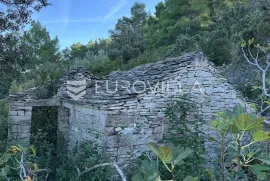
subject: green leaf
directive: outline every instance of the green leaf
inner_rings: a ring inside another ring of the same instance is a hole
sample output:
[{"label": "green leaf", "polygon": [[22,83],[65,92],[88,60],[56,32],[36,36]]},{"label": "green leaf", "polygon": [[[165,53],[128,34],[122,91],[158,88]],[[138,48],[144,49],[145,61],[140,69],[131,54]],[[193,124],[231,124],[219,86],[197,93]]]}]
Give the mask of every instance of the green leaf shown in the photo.
[{"label": "green leaf", "polygon": [[250,165],[249,168],[252,173],[256,175],[258,180],[265,180],[267,176],[266,174],[268,170],[269,172],[270,168],[270,167],[262,165],[255,164],[257,165]]},{"label": "green leaf", "polygon": [[[237,154],[238,150],[237,144],[234,140],[234,142],[232,142],[230,146],[231,146],[232,149],[231,150],[232,154],[235,155]],[[240,155],[244,156],[248,154],[249,148],[250,147],[241,147],[240,151]]]},{"label": "green leaf", "polygon": [[259,149],[258,150],[254,152],[250,152],[246,154],[249,158],[253,158],[262,151]]},{"label": "green leaf", "polygon": [[230,128],[232,123],[229,119],[225,118],[221,118],[220,120],[215,120],[211,121],[212,126],[222,134],[226,134]]},{"label": "green leaf", "polygon": [[179,145],[178,147],[174,147],[173,150],[173,163],[176,165],[178,165],[183,162],[181,161],[190,155],[194,152],[190,149],[188,148],[185,148],[187,149],[181,148]]},{"label": "green leaf", "polygon": [[161,147],[163,146],[159,147],[159,155],[158,155],[163,162],[166,163],[171,163],[172,159],[172,152],[171,148],[167,147]]},{"label": "green leaf", "polygon": [[256,112],[257,110],[256,104],[252,103],[248,105],[250,105]]},{"label": "green leaf", "polygon": [[34,156],[36,156],[36,151],[34,145],[31,145],[29,148],[31,149]]},{"label": "green leaf", "polygon": [[157,155],[159,154],[159,150],[158,152],[159,147],[158,144],[154,143],[149,143],[145,145],[148,147],[146,148],[148,148]]},{"label": "green leaf", "polygon": [[168,147],[162,146],[158,146],[158,145],[154,143],[150,143],[146,145],[148,146],[147,147],[152,151],[165,163],[171,163],[172,159],[172,149]]},{"label": "green leaf", "polygon": [[148,181],[156,181],[160,178],[158,170],[158,162],[154,160],[149,161],[147,160],[143,160],[141,166],[141,170],[145,179]]},{"label": "green leaf", "polygon": [[269,137],[270,133],[268,132],[266,132],[262,130],[261,130],[254,132],[252,135],[252,139],[257,142],[264,141],[268,141],[270,139],[270,135]]},{"label": "green leaf", "polygon": [[264,120],[265,120],[265,118],[261,118],[255,119],[251,117],[247,114],[244,113],[242,114],[238,117],[237,116],[234,120],[234,125],[241,131],[254,131],[262,129]]},{"label": "green leaf", "polygon": [[32,165],[34,166],[34,170],[37,171],[39,170],[39,168],[37,164],[35,163]]},{"label": "green leaf", "polygon": [[214,121],[211,121],[212,126],[217,129],[219,125],[219,122],[216,120],[212,120]]},{"label": "green leaf", "polygon": [[246,42],[242,42],[241,44],[241,48],[244,48],[246,46]]},{"label": "green leaf", "polygon": [[132,181],[145,181],[142,175],[141,174],[137,174],[132,177]]},{"label": "green leaf", "polygon": [[229,112],[233,115],[230,117],[234,117],[234,116],[238,117],[242,114],[246,113],[246,109],[241,105],[239,104],[235,106],[233,110],[233,112],[227,111],[228,112]]},{"label": "green leaf", "polygon": [[224,113],[222,112],[218,112],[215,114],[219,117],[223,117]]},{"label": "green leaf", "polygon": [[270,165],[270,155],[262,154],[257,154],[259,155],[255,155],[254,158],[261,161],[262,162],[268,165]]},{"label": "green leaf", "polygon": [[249,45],[253,44],[254,40],[254,38],[250,39],[249,38],[248,43]]},{"label": "green leaf", "polygon": [[231,126],[231,130],[230,128],[232,134],[236,134],[240,133],[240,131],[236,125],[234,124],[232,124]]}]

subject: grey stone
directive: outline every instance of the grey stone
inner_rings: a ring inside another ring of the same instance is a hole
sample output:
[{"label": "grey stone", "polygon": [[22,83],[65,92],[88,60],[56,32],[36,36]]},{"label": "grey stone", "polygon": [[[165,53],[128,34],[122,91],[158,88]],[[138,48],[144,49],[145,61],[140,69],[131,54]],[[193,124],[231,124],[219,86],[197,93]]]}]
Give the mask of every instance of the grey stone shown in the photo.
[{"label": "grey stone", "polygon": [[[9,137],[19,140],[30,141],[30,132],[32,107],[39,106],[58,106],[58,139],[59,149],[71,149],[79,142],[86,140],[92,140],[98,147],[106,149],[112,160],[118,157],[118,162],[125,164],[139,156],[142,152],[147,150],[145,144],[151,142],[156,142],[163,138],[165,134],[171,134],[173,131],[170,127],[168,119],[165,114],[167,105],[184,93],[188,94],[193,101],[197,104],[199,113],[205,123],[203,127],[205,142],[205,146],[208,153],[213,153],[212,144],[208,140],[208,136],[216,136],[210,125],[210,121],[217,111],[221,111],[232,107],[241,102],[250,112],[252,109],[227,81],[207,59],[202,53],[190,53],[180,57],[172,58],[161,61],[155,63],[142,65],[127,71],[119,71],[111,73],[110,75],[99,78],[91,74],[83,68],[79,67],[73,69],[59,80],[59,87],[57,95],[50,98],[43,99],[39,99],[37,94],[41,94],[43,88],[33,88],[28,91],[14,95],[10,95],[10,122]],[[85,94],[82,98],[75,100],[67,94],[67,81],[81,81],[86,80],[86,86]],[[110,91],[114,90],[117,82],[119,83],[116,93],[106,92],[106,81]],[[193,90],[196,82],[200,85],[203,92]],[[132,90],[132,85],[137,81],[143,81],[136,84],[136,90]],[[194,115],[190,112],[187,119],[194,120]],[[131,82],[129,87],[127,87],[127,81]],[[144,82],[145,86],[140,83]]]}]

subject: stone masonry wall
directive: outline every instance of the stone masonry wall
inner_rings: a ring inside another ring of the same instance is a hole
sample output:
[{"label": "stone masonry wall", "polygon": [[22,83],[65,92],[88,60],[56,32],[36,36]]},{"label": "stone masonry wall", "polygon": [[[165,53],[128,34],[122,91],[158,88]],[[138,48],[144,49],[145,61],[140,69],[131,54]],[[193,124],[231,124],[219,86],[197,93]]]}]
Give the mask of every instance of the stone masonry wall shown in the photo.
[{"label": "stone masonry wall", "polygon": [[102,137],[103,139],[105,132],[105,116],[104,111],[96,110],[88,107],[84,105],[77,105],[66,103],[64,101],[63,106],[69,108],[70,112],[69,119],[69,127],[67,141],[68,139],[69,149],[70,149],[77,145],[79,143],[86,140],[91,140],[95,143],[100,146],[104,146],[103,145]]},{"label": "stone masonry wall", "polygon": [[57,148],[59,152],[64,152],[68,150],[69,141],[68,136],[69,138],[69,131],[70,123],[69,125],[70,115],[70,109],[65,107],[61,107],[63,106],[59,107],[58,108],[58,121],[57,144]]},{"label": "stone masonry wall", "polygon": [[[220,75],[218,70],[212,65],[202,53],[190,53],[181,57],[173,58],[151,64],[142,65],[131,70],[115,72],[107,76],[99,78],[92,75],[83,68],[78,68],[71,71],[58,81],[60,86],[57,96],[61,113],[59,119],[59,130],[66,141],[67,147],[72,148],[78,143],[87,140],[91,140],[101,147],[105,149],[112,159],[120,163],[127,164],[139,156],[146,150],[145,144],[151,142],[156,142],[162,139],[165,134],[169,131],[169,122],[165,115],[165,111],[168,105],[180,96],[187,95],[197,106],[199,115],[203,120],[205,124],[202,128],[205,138],[205,145],[209,155],[212,155],[212,144],[208,140],[208,136],[215,136],[215,132],[210,129],[210,120],[212,120],[216,112],[233,108],[236,104],[240,104],[244,106],[250,111],[252,110],[248,105],[239,95],[232,86],[228,84],[226,79]],[[9,135],[25,135],[29,136],[28,130],[31,119],[28,115],[32,108],[27,106],[22,109],[30,110],[23,113],[17,113],[16,110],[20,110],[19,99],[15,103],[11,103],[11,109],[10,113],[13,125]],[[75,100],[67,94],[67,85],[68,81],[86,81],[86,87],[85,93],[80,99]],[[16,130],[16,123],[20,126],[25,126],[27,131]]]},{"label": "stone masonry wall", "polygon": [[32,107],[29,107],[25,106],[24,102],[12,102],[10,103],[9,114],[10,119],[9,122],[9,138],[16,140],[18,140],[26,143],[30,141],[30,135],[31,123]]},{"label": "stone masonry wall", "polygon": [[[156,142],[162,139],[164,135],[168,131],[169,125],[168,121],[164,114],[168,104],[179,96],[188,95],[193,102],[197,104],[199,116],[203,119],[205,124],[202,128],[205,138],[205,145],[209,155],[212,155],[212,143],[207,140],[209,136],[215,136],[215,132],[210,127],[210,122],[214,117],[216,112],[232,108],[239,103],[244,106],[250,111],[251,109],[247,103],[242,99],[232,86],[228,84],[226,79],[220,75],[218,70],[200,53],[195,53],[151,64],[143,65],[129,71],[114,72],[108,76],[98,79],[87,72],[83,69],[78,69],[69,74],[60,81],[62,85],[58,93],[64,101],[72,105],[76,105],[74,116],[70,120],[70,143],[72,147],[75,142],[90,139],[99,140],[106,149],[112,159],[122,163],[128,163],[140,155],[143,151],[147,150],[145,144],[151,142]],[[80,99],[76,101],[66,94],[66,80],[87,80],[87,85],[86,94]],[[93,130],[100,132],[101,138],[95,139],[92,134]],[[81,107],[79,105],[84,106],[83,111],[78,111]]]}]

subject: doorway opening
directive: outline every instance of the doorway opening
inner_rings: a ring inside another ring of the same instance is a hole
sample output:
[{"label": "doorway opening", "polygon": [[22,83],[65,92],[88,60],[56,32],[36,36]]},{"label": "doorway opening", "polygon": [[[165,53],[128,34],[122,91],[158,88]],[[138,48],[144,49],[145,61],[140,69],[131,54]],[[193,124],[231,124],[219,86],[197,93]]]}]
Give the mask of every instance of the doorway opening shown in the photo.
[{"label": "doorway opening", "polygon": [[58,107],[33,107],[32,111],[31,130],[30,144],[35,146],[37,157],[37,163],[40,168],[50,168],[49,180],[54,178],[56,173],[54,168],[57,166],[55,162],[58,153],[57,152],[57,141],[58,119]]}]

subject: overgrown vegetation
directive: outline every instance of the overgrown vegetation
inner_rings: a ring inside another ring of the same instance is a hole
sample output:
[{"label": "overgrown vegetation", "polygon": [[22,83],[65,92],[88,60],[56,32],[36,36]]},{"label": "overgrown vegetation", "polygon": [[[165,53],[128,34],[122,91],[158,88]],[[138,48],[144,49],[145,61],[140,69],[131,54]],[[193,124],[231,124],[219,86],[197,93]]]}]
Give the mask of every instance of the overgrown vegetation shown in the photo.
[{"label": "overgrown vegetation", "polygon": [[[55,180],[56,170],[59,166],[59,163],[55,162],[57,158],[57,129],[58,125],[57,124],[58,117],[57,111],[57,107],[35,107],[37,108],[33,108],[32,120],[31,129],[31,136],[30,143],[35,146],[35,148],[37,151],[36,155],[38,158],[38,160],[36,160],[36,164],[37,164],[42,168],[47,168],[48,173],[49,172],[48,176],[48,180]],[[44,179],[46,175],[43,175]]]},{"label": "overgrown vegetation", "polygon": [[[144,181],[167,180],[169,179],[175,181],[179,179],[176,176],[175,170],[177,170],[176,166],[180,166],[185,165],[184,159],[190,155],[193,151],[188,148],[181,148],[180,146],[176,147],[172,147],[158,146],[159,145],[152,143],[150,143],[146,146],[157,155],[157,160],[152,159],[148,160],[143,160],[141,166],[141,173],[136,175],[131,179],[134,181]],[[165,168],[169,174],[167,177],[161,174],[159,170],[159,161],[158,163],[159,158]],[[198,178],[186,175],[183,175],[184,179],[182,180],[187,181],[197,181]],[[166,178],[161,178],[164,177]]]},{"label": "overgrown vegetation", "polygon": [[[114,71],[131,69],[137,66],[194,51],[201,51],[208,56],[210,61],[226,70],[228,78],[232,77],[232,83],[237,83],[240,90],[254,103],[254,107],[265,116],[270,106],[268,89],[269,78],[270,0],[168,0],[161,2],[156,5],[154,14],[147,14],[144,3],[135,3],[130,10],[130,16],[121,17],[110,32],[110,37],[106,39],[90,40],[88,44],[75,43],[70,47],[61,50],[57,36],[53,38],[42,24],[31,20],[31,13],[51,5],[47,0],[0,0],[1,9],[0,14],[0,149],[0,180],[17,180],[30,181],[35,179],[44,180],[82,180],[86,181],[107,180],[114,174],[113,167],[122,174],[117,165],[109,161],[106,155],[90,141],[78,145],[71,153],[61,153],[56,150],[56,110],[49,110],[35,114],[37,122],[32,127],[33,136],[30,142],[35,146],[23,147],[20,142],[10,147],[7,139],[8,121],[8,107],[6,99],[9,94],[21,92],[33,87],[43,86],[44,90],[39,92],[43,99],[56,95],[58,79],[72,67],[83,66],[97,76],[107,75]],[[189,113],[197,109],[187,98],[172,103],[168,108],[166,114],[173,128],[160,145],[152,144],[147,145],[156,155],[143,160],[137,175],[132,180],[141,180],[154,181],[168,179],[175,181],[214,180],[269,180],[270,162],[267,150],[257,149],[259,142],[266,142],[270,139],[264,123],[265,119],[255,115],[246,113],[243,108],[238,107],[232,112],[228,111],[218,114],[218,119],[212,122],[213,127],[220,136],[211,138],[218,148],[215,152],[219,158],[216,169],[206,169],[205,164],[210,158],[205,159],[205,150],[200,118],[195,116],[191,118]],[[29,30],[22,29],[26,25],[30,26]],[[254,66],[259,70],[253,74]]]},{"label": "overgrown vegetation", "polygon": [[4,100],[1,100],[0,103],[0,152],[1,152],[5,151],[7,142],[8,128],[8,110],[9,112],[8,106],[8,102]]},{"label": "overgrown vegetation", "polygon": [[269,132],[263,130],[265,118],[259,118],[254,114],[246,113],[245,108],[238,106],[232,111],[227,111],[217,114],[219,119],[212,121],[212,124],[219,134],[219,139],[211,137],[210,140],[218,144],[220,149],[219,158],[219,163],[220,167],[219,171],[217,175],[217,179],[222,181],[229,180],[247,180],[251,179],[266,180],[268,176],[267,172],[270,170],[269,163],[269,155],[266,155],[260,148],[256,146],[256,143],[261,142],[265,142],[270,140]]},{"label": "overgrown vegetation", "polygon": [[[26,181],[38,180],[77,181],[77,180],[92,181],[101,181],[110,180],[112,173],[108,159],[105,155],[99,152],[97,148],[94,144],[89,141],[84,143],[83,143],[77,147],[70,153],[62,153],[57,156],[53,157],[54,161],[50,160],[52,158],[51,151],[49,146],[45,141],[45,144],[37,150],[35,148],[33,145],[29,147],[25,147],[13,145],[3,153],[1,154],[0,161],[0,179],[3,180]],[[100,164],[103,164],[107,163],[106,167],[94,167]]]},{"label": "overgrown vegetation", "polygon": [[[149,15],[145,10],[145,5],[141,3],[135,3],[131,10],[131,16],[127,17],[125,16],[119,19],[114,29],[110,30],[110,38],[106,39],[90,40],[88,44],[84,45],[78,42],[74,44],[69,48],[60,51],[59,41],[57,37],[51,38],[48,31],[38,22],[34,23],[29,31],[19,32],[9,32],[2,35],[0,48],[1,54],[1,67],[0,71],[1,75],[1,97],[6,97],[11,87],[11,92],[22,91],[34,86],[49,84],[55,84],[59,77],[71,67],[76,66],[84,66],[97,75],[105,75],[118,70],[129,69],[139,65],[163,59],[166,57],[177,56],[187,52],[196,51],[202,51],[217,65],[229,64],[231,62],[245,63],[239,48],[240,43],[244,40],[255,38],[256,42],[264,44],[269,40],[269,2],[266,0],[257,0],[253,1],[241,0],[222,1],[216,0],[193,1],[183,0],[180,1],[170,0],[156,4],[156,10],[154,15]],[[40,8],[49,4],[44,1]]]},{"label": "overgrown vegetation", "polygon": [[[212,121],[213,129],[217,131],[218,135],[217,137],[211,137],[208,139],[217,145],[207,149],[212,149],[214,154],[210,155],[202,162],[202,158],[198,159],[198,157],[206,156],[199,150],[203,145],[203,143],[197,143],[195,147],[193,143],[187,142],[183,138],[181,142],[181,148],[173,146],[174,141],[172,142],[166,143],[161,146],[151,143],[146,146],[154,152],[157,157],[151,157],[149,156],[142,160],[142,163],[140,169],[141,174],[133,176],[133,180],[143,180],[152,181],[168,179],[173,181],[180,180],[208,180],[215,181],[219,180],[226,181],[232,181],[264,180],[268,180],[270,168],[269,166],[270,162],[268,153],[258,147],[258,143],[263,142],[268,142],[270,139],[269,132],[264,130],[265,126],[264,125],[265,118],[256,115],[251,113],[247,113],[245,108],[239,105],[232,111],[228,111],[217,113],[217,119]],[[217,166],[209,168],[206,166],[198,165],[198,163],[206,163],[207,162]],[[216,162],[216,155],[218,159],[218,165]],[[180,150],[181,156],[178,155]],[[162,169],[162,165],[166,170]],[[182,106],[182,103],[177,105]],[[195,132],[194,135],[199,132]]]},{"label": "overgrown vegetation", "polygon": [[204,139],[202,129],[203,124],[198,114],[196,105],[186,96],[178,98],[171,103],[168,107],[166,111],[166,115],[169,119],[171,128],[169,134],[168,132],[163,141],[171,144],[175,146],[181,145],[181,147],[185,149],[188,148],[193,150],[192,155],[185,159],[186,163],[182,165],[178,165],[174,173],[176,180],[184,180],[184,175],[190,175],[200,177],[202,177],[204,174],[203,164],[206,164],[205,159],[203,156],[205,153],[204,143]]},{"label": "overgrown vegetation", "polygon": [[91,168],[100,164],[109,163],[109,159],[104,152],[100,151],[94,144],[89,141],[81,144],[76,147],[73,151],[68,154],[61,154],[58,159],[59,159],[60,167],[59,165],[56,167],[57,171],[56,177],[52,180],[66,181],[69,180],[73,180],[96,181],[109,181],[113,173],[115,174],[118,172],[113,172],[112,168],[108,165],[103,167],[98,167],[94,169],[87,171],[87,169]]}]

